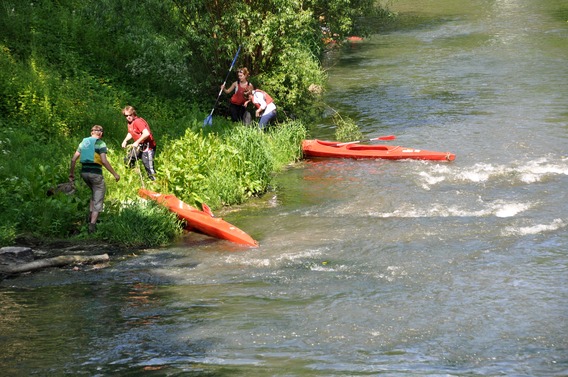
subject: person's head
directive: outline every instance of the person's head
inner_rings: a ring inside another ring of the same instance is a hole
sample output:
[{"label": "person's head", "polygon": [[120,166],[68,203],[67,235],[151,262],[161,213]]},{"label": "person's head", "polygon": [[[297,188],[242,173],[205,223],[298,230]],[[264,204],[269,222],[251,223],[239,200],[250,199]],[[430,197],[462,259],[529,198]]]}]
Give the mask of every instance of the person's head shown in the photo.
[{"label": "person's head", "polygon": [[249,97],[253,96],[253,87],[252,85],[248,85],[246,89],[243,93],[243,95],[246,100],[250,100],[251,98]]},{"label": "person's head", "polygon": [[130,122],[134,119],[135,119],[137,115],[136,112],[135,108],[131,106],[126,106],[122,111],[122,113],[126,118],[128,122]]},{"label": "person's head", "polygon": [[91,129],[91,134],[93,137],[102,138],[102,137],[104,133],[103,127],[99,125],[94,125]]},{"label": "person's head", "polygon": [[247,68],[245,67],[241,68],[240,67],[237,71],[239,78],[248,79],[249,75],[249,72]]}]

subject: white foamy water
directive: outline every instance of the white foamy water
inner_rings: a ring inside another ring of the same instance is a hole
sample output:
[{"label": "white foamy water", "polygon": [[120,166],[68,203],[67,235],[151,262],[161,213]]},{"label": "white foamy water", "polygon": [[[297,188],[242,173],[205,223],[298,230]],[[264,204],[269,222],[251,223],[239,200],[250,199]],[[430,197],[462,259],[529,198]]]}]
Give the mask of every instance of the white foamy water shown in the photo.
[{"label": "white foamy water", "polygon": [[485,183],[500,182],[507,183],[511,185],[520,184],[528,184],[541,182],[548,179],[553,179],[564,176],[568,176],[568,159],[564,158],[555,159],[548,157],[543,157],[535,160],[531,160],[521,164],[516,161],[512,161],[509,165],[501,164],[477,163],[472,166],[454,168],[451,166],[436,166],[428,167],[420,173],[422,188],[429,190],[433,186],[442,183]]},{"label": "white foamy water", "polygon": [[411,218],[455,217],[483,217],[488,216],[503,217],[512,217],[530,208],[530,203],[514,203],[499,202],[495,203],[488,203],[482,206],[476,206],[476,208],[464,208],[456,206],[448,206],[444,204],[435,203],[430,205],[426,208],[415,208],[411,206],[404,205],[392,212],[386,213],[369,213],[370,216],[386,218],[394,217]]},{"label": "white foamy water", "polygon": [[566,221],[561,219],[554,219],[551,223],[545,224],[537,224],[529,226],[511,227],[507,227],[503,229],[502,234],[505,236],[516,236],[533,235],[542,233],[551,232],[561,229],[565,228],[567,225]]}]

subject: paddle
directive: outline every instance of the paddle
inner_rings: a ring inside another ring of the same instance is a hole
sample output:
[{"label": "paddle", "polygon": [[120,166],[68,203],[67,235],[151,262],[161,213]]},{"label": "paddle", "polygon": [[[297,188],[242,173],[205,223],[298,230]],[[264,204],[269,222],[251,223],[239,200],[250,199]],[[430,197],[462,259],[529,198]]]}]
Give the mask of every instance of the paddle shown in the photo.
[{"label": "paddle", "polygon": [[139,159],[138,158],[139,146],[137,147],[133,147],[133,144],[129,144],[128,146],[127,144],[127,158],[131,159],[133,155],[134,157],[136,169],[138,171],[140,179],[141,179],[142,188],[146,189],[145,188],[144,179],[143,179],[140,167],[138,163]]},{"label": "paddle", "polygon": [[[203,125],[204,126],[211,126],[212,124],[212,115],[214,111],[219,99],[223,89],[223,87],[221,87],[214,106],[210,113],[205,119]],[[236,61],[240,51],[241,47],[242,46],[239,46],[229,69],[227,73],[227,75],[224,82],[223,81],[223,86],[225,85],[231,71]]]},{"label": "paddle", "polygon": [[338,143],[333,146],[340,146],[365,142],[377,140],[392,140],[396,139],[396,136],[392,135],[388,135],[390,136],[383,136],[372,138],[365,140],[354,141],[350,142]]}]

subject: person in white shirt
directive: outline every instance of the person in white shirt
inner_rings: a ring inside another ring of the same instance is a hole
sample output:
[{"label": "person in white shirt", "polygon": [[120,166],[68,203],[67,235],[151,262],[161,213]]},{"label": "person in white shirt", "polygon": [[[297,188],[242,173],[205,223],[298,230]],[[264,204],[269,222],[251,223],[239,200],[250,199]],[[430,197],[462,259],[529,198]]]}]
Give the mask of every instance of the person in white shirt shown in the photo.
[{"label": "person in white shirt", "polygon": [[255,114],[257,118],[260,117],[259,123],[259,127],[261,130],[265,128],[265,126],[275,119],[277,115],[276,106],[271,96],[262,90],[249,88],[245,91],[244,95],[247,100],[244,105],[245,107],[251,101],[256,108]]}]

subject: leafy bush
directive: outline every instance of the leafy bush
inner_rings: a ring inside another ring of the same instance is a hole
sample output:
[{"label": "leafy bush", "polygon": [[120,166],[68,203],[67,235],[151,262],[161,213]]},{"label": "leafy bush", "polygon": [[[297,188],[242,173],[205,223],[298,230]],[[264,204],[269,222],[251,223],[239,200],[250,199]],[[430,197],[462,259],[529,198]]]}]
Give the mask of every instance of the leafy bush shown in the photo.
[{"label": "leafy bush", "polygon": [[16,224],[11,224],[7,225],[1,225],[0,228],[0,247],[9,246],[13,245],[16,237]]},{"label": "leafy bush", "polygon": [[[183,137],[168,141],[164,147],[159,159],[159,181],[164,192],[172,193],[189,204],[198,206],[203,202],[213,208],[242,203],[251,196],[258,195],[266,191],[272,178],[272,174],[284,165],[301,157],[299,146],[306,133],[305,128],[300,121],[279,124],[268,132],[262,132],[258,128],[239,125],[228,128],[220,127],[221,133],[210,133],[205,135],[202,130],[198,133],[188,129]],[[223,120],[216,120],[216,123],[223,123]]]},{"label": "leafy bush", "polygon": [[339,113],[335,112],[333,119],[336,126],[335,136],[335,140],[344,142],[358,140],[362,139],[363,135],[356,123],[350,118],[346,116],[342,117]]}]

